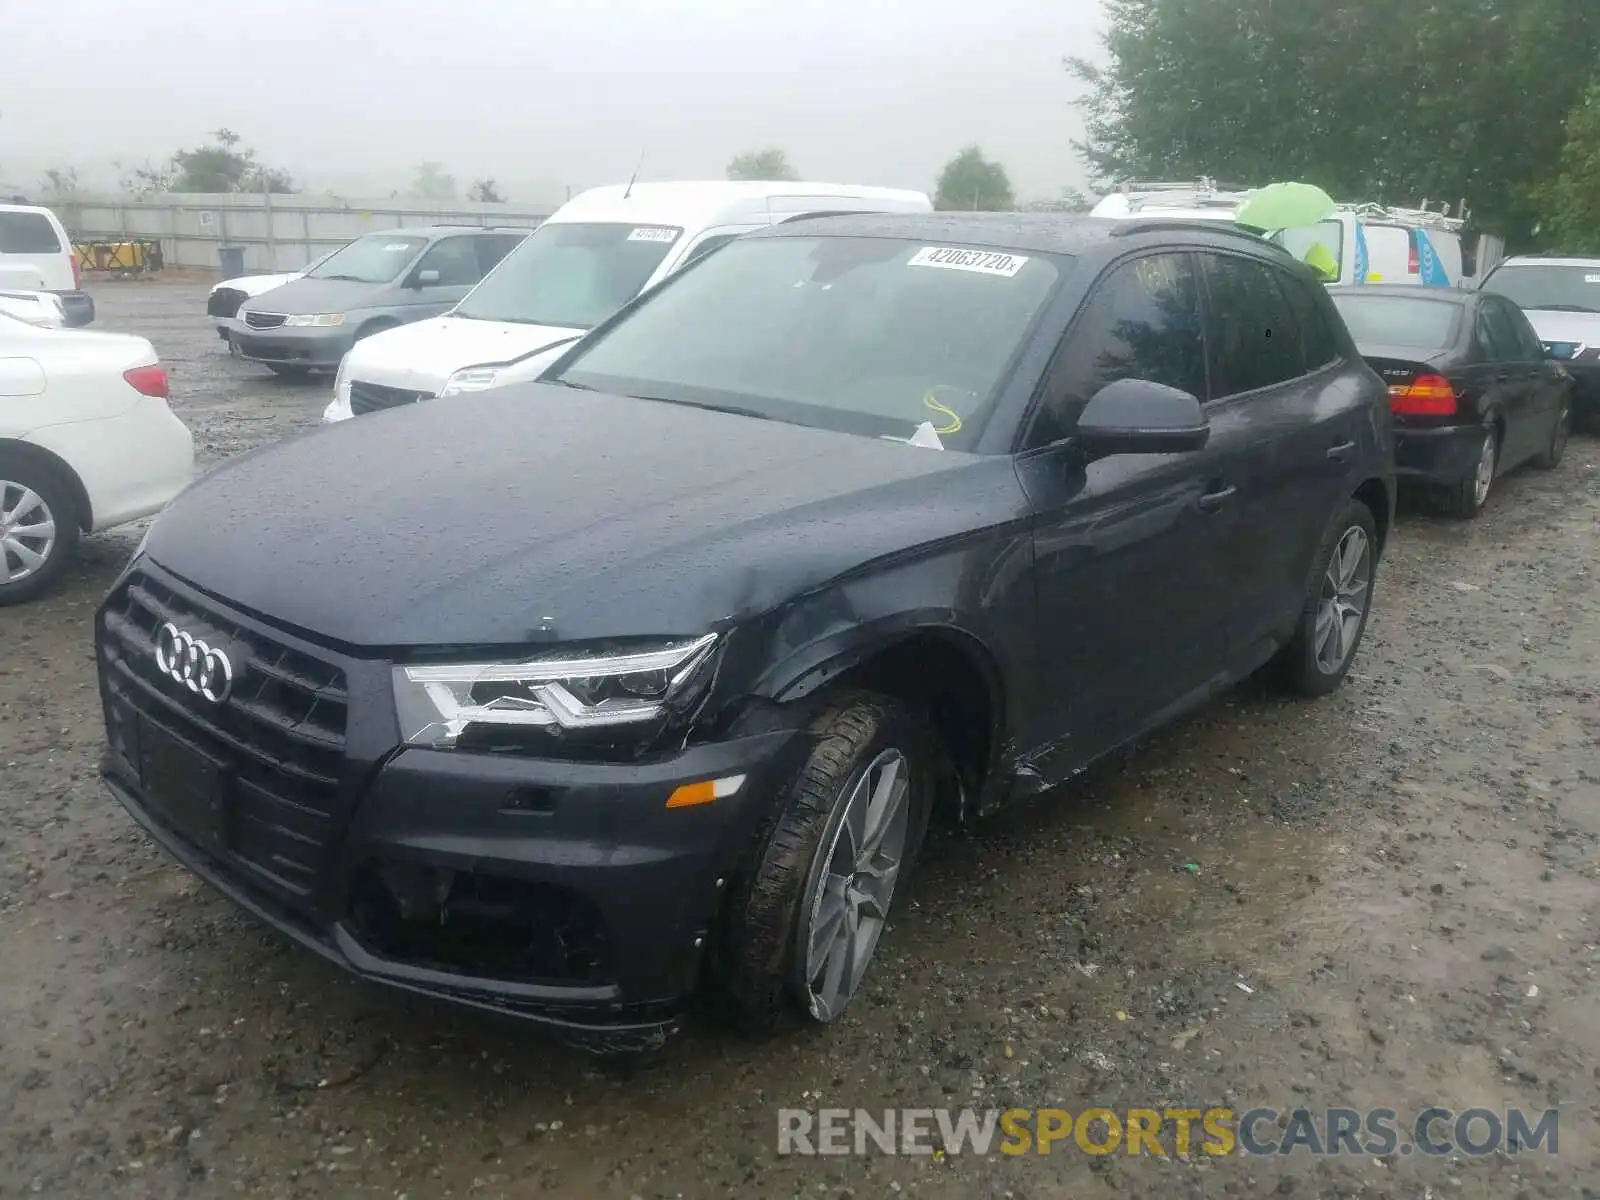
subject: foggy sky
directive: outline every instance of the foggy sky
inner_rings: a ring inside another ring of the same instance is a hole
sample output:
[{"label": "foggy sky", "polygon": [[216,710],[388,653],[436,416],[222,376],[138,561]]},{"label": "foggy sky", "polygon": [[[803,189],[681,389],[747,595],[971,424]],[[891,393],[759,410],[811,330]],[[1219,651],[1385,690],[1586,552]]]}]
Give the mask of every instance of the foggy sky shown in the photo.
[{"label": "foggy sky", "polygon": [[625,180],[644,153],[643,179],[720,177],[732,153],[780,145],[807,178],[931,188],[939,167],[961,145],[975,141],[1006,166],[1020,197],[1053,196],[1062,186],[1083,186],[1084,168],[1069,143],[1082,130],[1062,56],[1097,51],[1098,0],[545,0],[456,0],[438,5],[372,0],[273,0],[269,3],[181,0],[129,6],[125,0],[0,1],[0,180],[32,186],[45,165],[75,165],[85,177],[115,179],[111,161],[160,160],[224,125],[240,133],[266,163],[289,169],[301,183],[345,190],[403,187],[418,161],[437,160],[461,183],[491,175],[511,188],[584,187]]}]

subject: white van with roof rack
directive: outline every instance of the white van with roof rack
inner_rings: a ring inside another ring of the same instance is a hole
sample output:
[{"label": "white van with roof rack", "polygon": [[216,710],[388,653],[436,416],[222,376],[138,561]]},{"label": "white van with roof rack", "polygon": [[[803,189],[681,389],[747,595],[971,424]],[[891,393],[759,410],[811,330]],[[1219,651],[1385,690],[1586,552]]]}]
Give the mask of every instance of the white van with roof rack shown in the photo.
[{"label": "white van with roof rack", "polygon": [[1101,199],[1090,212],[1092,216],[1112,218],[1162,218],[1232,222],[1234,214],[1252,190],[1244,185],[1218,183],[1208,177],[1186,183],[1170,182],[1128,182]]},{"label": "white van with roof rack", "polygon": [[650,286],[742,233],[809,216],[858,212],[908,213],[933,211],[930,197],[918,191],[823,183],[709,181],[641,183],[593,188],[566,203],[502,261],[449,313],[371,336],[357,343],[342,360],[325,422],[441,396],[453,396],[535,378],[565,348]]}]

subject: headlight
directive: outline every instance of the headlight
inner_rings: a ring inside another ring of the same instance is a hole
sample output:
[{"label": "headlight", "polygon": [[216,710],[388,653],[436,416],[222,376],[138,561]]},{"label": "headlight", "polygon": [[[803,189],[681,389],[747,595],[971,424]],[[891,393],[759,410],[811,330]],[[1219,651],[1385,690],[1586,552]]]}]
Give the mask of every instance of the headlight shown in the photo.
[{"label": "headlight", "polygon": [[494,387],[499,373],[499,368],[485,367],[472,367],[456,371],[449,377],[439,395],[441,397],[484,390]]},{"label": "headlight", "polygon": [[345,313],[331,313],[329,314],[292,314],[286,317],[284,323],[285,327],[336,327],[342,325],[345,320]]},{"label": "headlight", "polygon": [[532,659],[522,662],[396,666],[392,675],[402,736],[408,744],[445,750],[465,744],[497,747],[527,739],[534,743],[593,730],[605,735],[649,736],[700,696],[708,680],[717,634],[709,634],[694,640],[659,644],[640,651]]}]

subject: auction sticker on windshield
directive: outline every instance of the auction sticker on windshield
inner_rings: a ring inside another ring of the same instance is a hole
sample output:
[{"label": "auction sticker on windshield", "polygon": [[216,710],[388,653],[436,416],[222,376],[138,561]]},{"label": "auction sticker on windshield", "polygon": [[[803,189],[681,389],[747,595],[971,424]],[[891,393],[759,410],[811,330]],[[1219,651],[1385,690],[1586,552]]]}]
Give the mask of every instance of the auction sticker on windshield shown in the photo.
[{"label": "auction sticker on windshield", "polygon": [[907,266],[932,267],[968,271],[1013,278],[1027,262],[1029,257],[996,252],[944,247],[923,247],[908,260]]},{"label": "auction sticker on windshield", "polygon": [[1600,274],[1586,274],[1584,278],[1585,284],[1600,284]]},{"label": "auction sticker on windshield", "polygon": [[678,229],[664,227],[637,227],[630,232],[627,241],[640,241],[670,243],[676,240]]}]

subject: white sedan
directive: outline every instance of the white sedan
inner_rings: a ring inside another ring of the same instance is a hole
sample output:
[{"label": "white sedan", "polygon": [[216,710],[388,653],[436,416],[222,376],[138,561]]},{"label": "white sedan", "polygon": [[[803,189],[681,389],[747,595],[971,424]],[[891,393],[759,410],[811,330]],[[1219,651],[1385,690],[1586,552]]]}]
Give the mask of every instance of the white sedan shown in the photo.
[{"label": "white sedan", "polygon": [[50,587],[69,563],[80,536],[132,521],[160,510],[192,480],[194,459],[191,433],[167,406],[168,377],[149,342],[139,337],[95,331],[42,328],[0,314],[0,606],[28,601]]}]

